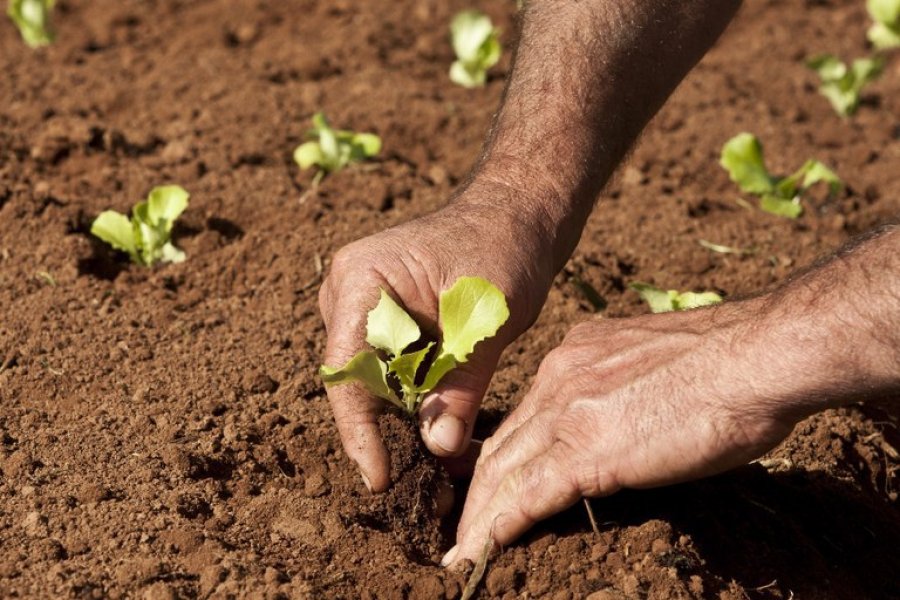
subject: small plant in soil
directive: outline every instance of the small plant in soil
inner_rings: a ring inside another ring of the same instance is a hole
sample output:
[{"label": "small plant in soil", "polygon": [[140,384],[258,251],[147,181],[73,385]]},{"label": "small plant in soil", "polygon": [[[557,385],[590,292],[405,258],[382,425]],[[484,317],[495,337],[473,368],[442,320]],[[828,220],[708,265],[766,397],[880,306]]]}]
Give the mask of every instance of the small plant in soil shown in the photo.
[{"label": "small plant in soil", "polygon": [[185,253],[171,243],[171,233],[174,222],[187,207],[189,195],[184,189],[176,185],[153,187],[146,201],[140,202],[133,207],[131,218],[112,210],[103,211],[92,223],[91,233],[116,249],[127,253],[133,262],[146,266],[150,266],[157,262],[181,262],[185,260]]},{"label": "small plant in soil", "polygon": [[867,37],[874,47],[882,50],[891,48],[900,47],[900,0],[868,0],[867,9],[874,22],[867,32]]},{"label": "small plant in soil", "polygon": [[325,174],[338,171],[352,163],[366,160],[375,156],[380,152],[382,144],[380,137],[371,133],[360,133],[332,128],[322,111],[312,117],[313,128],[306,133],[307,141],[294,149],[293,158],[302,171],[317,165],[319,170],[314,179],[314,186],[318,184]]},{"label": "small plant in soil", "polygon": [[502,47],[499,40],[499,30],[495,28],[488,16],[476,10],[465,10],[455,15],[450,24],[451,40],[457,59],[452,63],[449,73],[451,81],[464,87],[471,88],[484,86],[487,78],[487,71],[498,62],[502,53]]},{"label": "small plant in soil", "polygon": [[487,280],[477,277],[461,277],[449,289],[442,292],[439,299],[439,316],[442,338],[439,343],[422,340],[420,328],[412,317],[382,288],[379,304],[368,313],[366,341],[373,349],[360,351],[346,364],[341,367],[322,366],[319,373],[326,385],[332,385],[358,382],[374,395],[390,402],[409,414],[415,414],[425,394],[433,389],[445,375],[458,365],[466,362],[478,342],[494,336],[510,315],[504,294]]},{"label": "small plant in soil", "polygon": [[814,160],[807,160],[799,169],[789,176],[781,177],[772,175],[765,166],[762,145],[756,137],[749,133],[741,133],[728,141],[722,148],[720,163],[728,172],[731,180],[737,184],[743,192],[757,195],[760,199],[760,208],[765,212],[789,218],[797,218],[802,214],[803,208],[800,202],[801,197],[806,190],[817,183],[822,182],[828,185],[830,194],[835,195],[844,187],[841,179],[821,162]]},{"label": "small plant in soil", "polygon": [[719,303],[723,298],[715,292],[680,292],[676,290],[663,290],[646,283],[634,282],[629,284],[629,288],[637,292],[648,305],[653,313],[659,313],[686,310]]},{"label": "small plant in soil", "polygon": [[50,22],[50,16],[56,0],[8,0],[7,14],[19,30],[22,38],[28,46],[34,48],[47,45],[53,42],[54,36]]},{"label": "small plant in soil", "polygon": [[817,72],[821,80],[819,92],[828,99],[835,111],[842,117],[847,117],[855,113],[859,105],[862,91],[867,84],[880,76],[883,68],[883,58],[877,57],[856,59],[850,66],[832,55],[827,54],[810,59],[807,64],[810,68]]}]

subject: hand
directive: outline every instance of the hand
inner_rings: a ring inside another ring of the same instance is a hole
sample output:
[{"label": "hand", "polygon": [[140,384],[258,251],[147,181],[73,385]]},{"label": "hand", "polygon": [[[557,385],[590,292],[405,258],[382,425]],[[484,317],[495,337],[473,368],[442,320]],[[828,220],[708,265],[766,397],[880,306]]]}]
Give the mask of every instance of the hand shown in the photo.
[{"label": "hand", "polygon": [[[542,224],[527,219],[525,211],[516,209],[512,199],[502,197],[510,192],[501,186],[472,185],[456,201],[441,211],[360,240],[341,249],[334,257],[329,274],[320,291],[319,302],[328,333],[324,363],[330,366],[340,366],[365,347],[367,313],[376,305],[381,287],[405,307],[425,331],[438,334],[438,301],[441,291],[450,287],[459,276],[482,276],[504,291],[510,310],[510,318],[495,337],[480,343],[469,361],[450,372],[424,401],[419,414],[424,442],[434,454],[446,457],[458,456],[467,449],[479,406],[504,348],[534,321],[544,301],[555,272],[550,245],[551,237],[542,230]],[[354,384],[329,387],[328,394],[346,453],[357,463],[368,489],[383,492],[389,485],[389,457],[380,437],[376,419],[384,403]],[[496,202],[483,202],[487,196]]]},{"label": "hand", "polygon": [[459,527],[456,546],[443,558],[446,566],[463,559],[477,560],[490,535],[498,545],[509,544],[538,521],[563,510],[584,497],[606,496],[622,488],[648,488],[711,475],[748,462],[766,452],[787,436],[800,416],[791,411],[789,386],[783,384],[788,357],[783,356],[784,366],[771,359],[773,352],[790,353],[789,346],[764,339],[766,329],[760,318],[764,306],[755,300],[681,313],[668,313],[628,319],[588,321],[573,328],[560,347],[546,356],[526,397],[482,448]]}]

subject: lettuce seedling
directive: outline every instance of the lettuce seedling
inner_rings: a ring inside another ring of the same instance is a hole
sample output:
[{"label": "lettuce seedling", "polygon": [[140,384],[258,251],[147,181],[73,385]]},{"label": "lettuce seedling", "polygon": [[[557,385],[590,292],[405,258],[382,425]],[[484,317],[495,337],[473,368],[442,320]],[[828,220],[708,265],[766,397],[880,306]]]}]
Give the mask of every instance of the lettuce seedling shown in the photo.
[{"label": "lettuce seedling", "polygon": [[844,118],[855,113],[859,105],[862,89],[870,82],[878,78],[883,70],[883,59],[879,57],[857,59],[849,66],[834,56],[825,54],[809,60],[807,64],[810,68],[817,72],[822,82],[819,88],[819,92],[828,99],[835,111]]},{"label": "lettuce seedling", "polygon": [[147,199],[133,206],[131,219],[120,213],[110,210],[102,212],[94,221],[91,227],[91,233],[116,249],[127,253],[133,262],[149,267],[156,262],[181,262],[185,260],[185,254],[171,243],[170,238],[174,222],[187,207],[189,195],[184,189],[176,185],[154,187]]},{"label": "lettuce seedling", "polygon": [[54,39],[54,34],[51,27],[50,16],[56,0],[8,0],[7,14],[19,30],[22,38],[28,46],[34,48],[50,44]]},{"label": "lettuce seedling", "polygon": [[356,133],[351,131],[337,130],[331,127],[323,113],[319,112],[312,117],[313,128],[307,132],[306,137],[310,140],[297,147],[292,157],[302,170],[315,166],[320,167],[314,183],[318,183],[325,174],[337,171],[354,162],[358,162],[375,156],[380,152],[382,143],[377,135],[370,133]]},{"label": "lettuce seedling", "polygon": [[722,301],[722,297],[714,292],[679,292],[675,290],[663,290],[646,283],[634,282],[629,284],[629,288],[637,292],[648,305],[653,313],[657,313],[686,310],[718,303]]},{"label": "lettuce seedling", "polygon": [[876,48],[882,50],[891,48],[900,47],[900,0],[867,0],[867,9],[874,22],[867,32],[868,39]]},{"label": "lettuce seedling", "polygon": [[450,24],[451,40],[457,59],[450,67],[449,76],[454,83],[469,88],[485,86],[488,70],[499,61],[502,51],[502,47],[499,40],[499,30],[495,28],[488,16],[476,10],[465,10],[455,15]]},{"label": "lettuce seedling", "polygon": [[361,351],[342,367],[321,366],[320,375],[327,386],[356,382],[362,384],[371,394],[389,401],[411,415],[416,412],[425,394],[432,390],[449,371],[467,361],[477,343],[494,336],[510,315],[504,294],[487,280],[477,277],[461,277],[449,289],[442,292],[439,299],[439,316],[442,338],[433,352],[434,342],[416,344],[419,349],[408,349],[421,339],[421,331],[414,319],[382,288],[379,304],[368,313],[366,342],[374,349]]},{"label": "lettuce seedling", "polygon": [[799,199],[807,189],[818,182],[828,183],[830,194],[837,194],[843,187],[843,183],[838,176],[821,162],[814,160],[808,160],[794,173],[786,177],[773,176],[767,169],[764,162],[762,146],[758,139],[750,133],[741,133],[731,139],[723,146],[720,163],[728,172],[731,180],[737,184],[743,192],[760,196],[760,209],[773,214],[790,218],[798,218],[802,213],[803,209]]}]

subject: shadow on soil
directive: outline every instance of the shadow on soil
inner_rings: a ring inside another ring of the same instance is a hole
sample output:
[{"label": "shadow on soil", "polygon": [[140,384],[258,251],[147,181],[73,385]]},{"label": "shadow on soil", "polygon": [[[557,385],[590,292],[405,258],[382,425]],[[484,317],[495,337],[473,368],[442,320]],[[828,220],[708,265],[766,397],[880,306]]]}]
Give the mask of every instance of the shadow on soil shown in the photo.
[{"label": "shadow on soil", "polygon": [[[734,579],[750,590],[777,580],[780,586],[803,598],[844,598],[850,592],[854,598],[900,598],[900,552],[900,513],[896,506],[823,473],[802,471],[770,474],[760,465],[751,465],[711,479],[654,490],[621,492],[611,497],[591,501],[602,530],[635,526],[655,518],[670,522],[677,533],[691,536],[701,556],[708,558],[706,568],[727,582]],[[590,530],[581,503],[538,528],[559,533]],[[758,580],[764,572],[766,581]]]}]

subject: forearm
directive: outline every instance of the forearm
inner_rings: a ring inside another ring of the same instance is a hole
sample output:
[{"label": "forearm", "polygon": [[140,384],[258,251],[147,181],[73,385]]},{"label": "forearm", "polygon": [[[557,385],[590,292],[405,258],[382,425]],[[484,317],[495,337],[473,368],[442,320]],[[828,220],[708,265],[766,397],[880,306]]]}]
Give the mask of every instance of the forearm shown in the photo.
[{"label": "forearm", "polygon": [[802,416],[825,408],[862,400],[900,395],[900,226],[884,228],[847,247],[793,279],[776,291],[759,299],[764,315],[751,335],[767,342],[755,345],[756,378],[778,393],[770,395],[777,411]]},{"label": "forearm", "polygon": [[502,202],[541,225],[541,233],[553,240],[554,267],[559,270],[574,248],[597,195],[641,131],[686,74],[716,40],[739,6],[739,0],[646,1],[634,0],[530,0],[524,12],[521,37],[504,100],[472,180],[473,185],[506,189],[509,193],[465,194],[465,202]]}]

